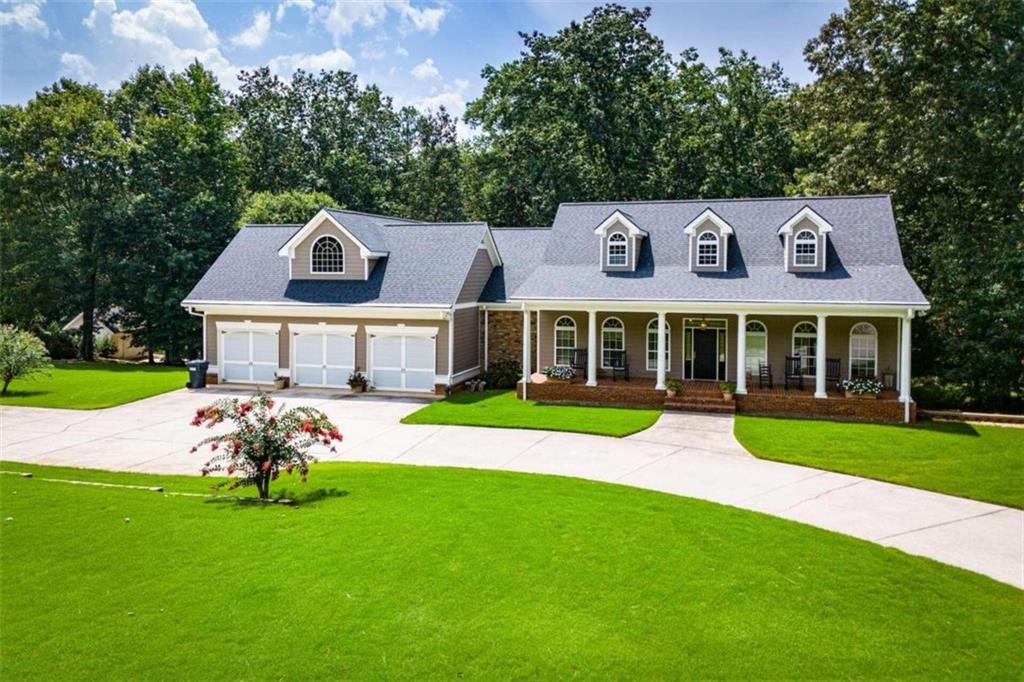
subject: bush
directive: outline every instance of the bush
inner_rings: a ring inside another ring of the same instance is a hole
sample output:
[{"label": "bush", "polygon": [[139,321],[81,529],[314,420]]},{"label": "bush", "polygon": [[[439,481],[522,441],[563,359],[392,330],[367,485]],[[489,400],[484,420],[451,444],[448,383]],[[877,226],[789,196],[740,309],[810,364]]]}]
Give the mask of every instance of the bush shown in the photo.
[{"label": "bush", "polygon": [[103,358],[111,358],[115,356],[117,352],[117,345],[111,334],[104,334],[95,339],[94,351]]},{"label": "bush", "polygon": [[1,325],[0,330],[0,379],[3,383],[0,395],[5,394],[11,381],[16,378],[24,378],[36,373],[44,373],[52,367],[44,343],[37,337],[29,332],[18,329],[10,325]]},{"label": "bush", "polygon": [[72,359],[78,359],[79,334],[75,332],[64,331],[58,322],[52,322],[36,329],[36,334],[43,343],[50,358],[57,360]]},{"label": "bush", "polygon": [[492,362],[482,376],[488,387],[495,389],[513,389],[522,376],[522,367],[520,363],[512,359],[504,358]]}]

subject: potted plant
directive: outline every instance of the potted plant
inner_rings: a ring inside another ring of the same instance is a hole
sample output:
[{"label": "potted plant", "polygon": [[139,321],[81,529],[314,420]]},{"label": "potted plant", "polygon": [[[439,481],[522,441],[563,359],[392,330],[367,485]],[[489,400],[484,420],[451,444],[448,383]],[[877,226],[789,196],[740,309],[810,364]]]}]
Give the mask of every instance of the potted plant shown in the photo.
[{"label": "potted plant", "polygon": [[288,380],[287,377],[280,376],[275,373],[273,383],[275,390],[283,390],[287,385]]},{"label": "potted plant", "polygon": [[735,385],[731,382],[721,382],[720,385],[720,390],[722,394],[723,399],[727,401],[732,400],[735,389]]},{"label": "potted plant", "polygon": [[368,378],[357,367],[350,375],[347,382],[351,390],[358,393],[366,391],[368,386]]},{"label": "potted plant", "polygon": [[867,378],[856,378],[854,379],[844,380],[839,383],[839,388],[843,390],[845,398],[868,399],[876,399],[883,389],[883,383]]},{"label": "potted plant", "polygon": [[571,381],[575,375],[574,371],[571,367],[563,365],[556,365],[543,368],[542,372],[548,379],[555,382],[564,383]]},{"label": "potted plant", "polygon": [[682,386],[679,380],[671,379],[666,382],[666,394],[668,398],[672,398],[676,397],[678,393]]}]

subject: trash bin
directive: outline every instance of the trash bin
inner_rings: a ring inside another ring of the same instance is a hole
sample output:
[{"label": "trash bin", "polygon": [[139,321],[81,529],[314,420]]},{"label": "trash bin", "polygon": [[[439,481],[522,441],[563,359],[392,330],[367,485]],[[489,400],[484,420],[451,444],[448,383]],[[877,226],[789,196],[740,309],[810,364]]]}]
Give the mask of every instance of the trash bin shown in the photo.
[{"label": "trash bin", "polygon": [[204,360],[191,360],[186,362],[189,375],[188,381],[186,385],[187,388],[197,389],[206,387],[206,374],[209,366],[209,362]]}]

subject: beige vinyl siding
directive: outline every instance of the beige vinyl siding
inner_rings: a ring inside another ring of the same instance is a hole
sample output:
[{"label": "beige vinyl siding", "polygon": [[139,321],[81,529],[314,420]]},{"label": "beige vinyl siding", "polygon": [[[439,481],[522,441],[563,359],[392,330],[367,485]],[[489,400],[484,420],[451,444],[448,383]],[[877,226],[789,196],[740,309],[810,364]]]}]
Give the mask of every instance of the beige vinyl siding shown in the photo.
[{"label": "beige vinyl siding", "polygon": [[469,272],[457,299],[458,303],[469,302],[477,302],[493,270],[491,259],[486,249],[481,247],[477,251]]},{"label": "beige vinyl siding", "polygon": [[[323,321],[329,324],[357,325],[355,340],[355,362],[361,371],[367,372],[367,340],[365,326],[383,326],[403,324],[409,327],[423,326],[439,328],[436,343],[436,374],[448,374],[448,322],[444,320],[416,320],[365,318],[340,318],[292,317],[241,316],[208,315],[206,327],[207,341],[207,358],[212,369],[218,367],[217,329],[216,322],[223,321],[265,323],[283,323],[279,335],[279,367],[287,369],[290,365],[290,335],[287,324],[316,324]],[[467,311],[475,313],[475,309],[467,309]]]},{"label": "beige vinyl siding", "polygon": [[[325,218],[305,239],[296,246],[295,255],[291,264],[291,279],[317,279],[362,280],[366,279],[367,271],[366,264],[361,256],[359,246]],[[310,273],[311,263],[310,258],[312,246],[318,238],[325,235],[329,235],[338,239],[344,249],[344,274]]]},{"label": "beige vinyl siding", "polygon": [[454,311],[454,328],[453,332],[454,340],[454,374],[475,368],[480,366],[479,345],[481,334],[480,330],[478,309],[474,307],[458,309]]}]

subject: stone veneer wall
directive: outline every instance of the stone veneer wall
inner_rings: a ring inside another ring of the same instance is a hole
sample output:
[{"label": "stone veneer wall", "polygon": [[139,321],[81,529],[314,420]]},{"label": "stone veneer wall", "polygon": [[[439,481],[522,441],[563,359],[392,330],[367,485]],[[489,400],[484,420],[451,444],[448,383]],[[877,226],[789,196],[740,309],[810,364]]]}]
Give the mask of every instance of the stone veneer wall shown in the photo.
[{"label": "stone veneer wall", "polygon": [[[488,364],[500,359],[512,359],[518,363],[522,363],[522,336],[523,314],[519,311],[489,311],[488,330]],[[535,372],[537,367],[536,347],[537,331],[536,316],[531,321],[531,361]]]}]

